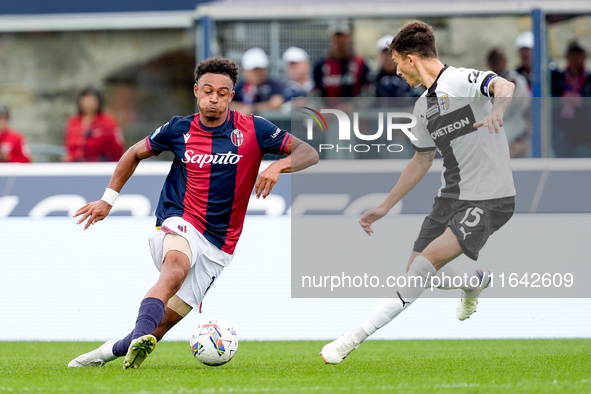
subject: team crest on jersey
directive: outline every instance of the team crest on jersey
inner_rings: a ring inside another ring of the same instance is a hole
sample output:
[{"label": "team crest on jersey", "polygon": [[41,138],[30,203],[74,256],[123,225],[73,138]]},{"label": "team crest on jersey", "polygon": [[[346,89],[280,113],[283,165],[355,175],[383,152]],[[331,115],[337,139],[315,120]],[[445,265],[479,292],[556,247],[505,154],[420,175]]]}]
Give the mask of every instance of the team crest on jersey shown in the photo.
[{"label": "team crest on jersey", "polygon": [[442,112],[444,112],[448,110],[450,106],[450,100],[448,95],[447,94],[440,97],[439,96],[438,101],[441,113]]},{"label": "team crest on jersey", "polygon": [[233,144],[237,147],[241,146],[243,144],[244,140],[244,136],[241,130],[237,129],[234,129],[231,133],[231,140]]}]

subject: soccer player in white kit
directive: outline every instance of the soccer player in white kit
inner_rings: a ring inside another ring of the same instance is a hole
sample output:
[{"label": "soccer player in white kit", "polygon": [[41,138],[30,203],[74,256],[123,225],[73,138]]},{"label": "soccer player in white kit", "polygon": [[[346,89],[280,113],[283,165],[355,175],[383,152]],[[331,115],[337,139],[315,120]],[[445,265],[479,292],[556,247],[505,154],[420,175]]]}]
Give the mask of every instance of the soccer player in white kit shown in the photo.
[{"label": "soccer player in white kit", "polygon": [[[513,96],[514,84],[492,73],[443,65],[438,57],[432,26],[420,21],[414,21],[405,25],[388,46],[399,73],[412,87],[423,85],[428,89],[416,102],[414,113],[418,122],[412,131],[417,140],[412,141],[416,151],[387,198],[380,206],[369,210],[361,216],[360,225],[369,236],[373,233],[372,224],[387,214],[389,210],[419,183],[431,166],[437,150],[441,154],[443,161],[442,185],[435,200],[432,212],[425,219],[407,265],[407,276],[421,279],[406,282],[421,285],[394,288],[392,297],[381,300],[366,321],[323,347],[321,355],[326,364],[338,364],[372,334],[391,321],[418,298],[434,276],[463,277],[467,273],[447,264],[462,253],[475,260],[490,235],[506,223],[513,214],[515,192],[510,164],[508,143],[503,128],[503,115]],[[463,294],[457,308],[457,317],[463,321],[475,312],[479,294],[490,284],[490,272],[478,270],[467,277],[476,276],[461,285]],[[444,289],[453,288],[453,284],[448,282]]]}]

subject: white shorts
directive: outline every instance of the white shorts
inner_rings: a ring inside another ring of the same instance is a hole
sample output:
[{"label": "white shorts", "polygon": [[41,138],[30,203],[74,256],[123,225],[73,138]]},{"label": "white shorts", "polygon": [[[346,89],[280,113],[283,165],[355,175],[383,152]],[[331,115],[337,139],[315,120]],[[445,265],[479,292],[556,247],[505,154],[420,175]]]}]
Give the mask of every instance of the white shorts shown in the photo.
[{"label": "white shorts", "polygon": [[164,236],[168,233],[173,233],[184,237],[189,243],[193,257],[190,270],[177,295],[182,300],[194,308],[199,308],[205,294],[217,279],[221,273],[223,269],[231,263],[233,256],[222,251],[210,242],[188,222],[179,217],[172,217],[164,221],[159,232],[148,240],[153,260],[158,271],[161,271],[162,264],[165,256],[163,256],[163,244]]}]

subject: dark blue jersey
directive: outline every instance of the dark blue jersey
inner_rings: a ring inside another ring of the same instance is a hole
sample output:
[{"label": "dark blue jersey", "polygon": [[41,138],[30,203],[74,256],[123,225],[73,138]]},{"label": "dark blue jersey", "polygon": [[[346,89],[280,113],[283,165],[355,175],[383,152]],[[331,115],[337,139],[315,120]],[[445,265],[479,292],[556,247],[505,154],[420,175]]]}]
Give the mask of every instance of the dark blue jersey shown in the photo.
[{"label": "dark blue jersey", "polygon": [[279,128],[264,118],[252,115],[246,116],[234,111],[229,111],[226,122],[215,128],[205,127],[199,120],[199,114],[183,117],[174,117],[166,124],[156,130],[144,140],[150,153],[157,155],[164,151],[171,151],[175,156],[171,169],[164,184],[156,212],[158,227],[168,217],[181,217],[189,222],[213,244],[225,252],[232,254],[241,233],[249,199],[255,183],[262,158],[265,153],[284,154],[291,141],[291,134]]}]

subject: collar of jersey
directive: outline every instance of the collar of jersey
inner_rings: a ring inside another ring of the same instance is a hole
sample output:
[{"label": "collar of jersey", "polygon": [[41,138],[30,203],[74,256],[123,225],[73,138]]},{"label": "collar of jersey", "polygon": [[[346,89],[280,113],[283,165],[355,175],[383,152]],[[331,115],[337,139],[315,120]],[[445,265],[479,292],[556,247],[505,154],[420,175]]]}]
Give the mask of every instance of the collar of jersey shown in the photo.
[{"label": "collar of jersey", "polygon": [[437,86],[437,82],[442,74],[449,66],[450,65],[445,64],[443,68],[441,69],[434,82],[428,90],[427,95],[430,96],[435,94],[435,90]]},{"label": "collar of jersey", "polygon": [[218,126],[214,127],[210,127],[203,125],[199,116],[198,124],[200,129],[201,129],[208,132],[217,132],[222,131],[226,128],[229,123],[233,123],[234,119],[234,111],[228,110],[228,114],[225,122]]}]

